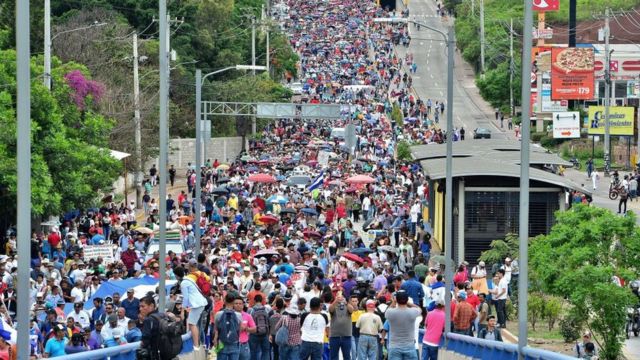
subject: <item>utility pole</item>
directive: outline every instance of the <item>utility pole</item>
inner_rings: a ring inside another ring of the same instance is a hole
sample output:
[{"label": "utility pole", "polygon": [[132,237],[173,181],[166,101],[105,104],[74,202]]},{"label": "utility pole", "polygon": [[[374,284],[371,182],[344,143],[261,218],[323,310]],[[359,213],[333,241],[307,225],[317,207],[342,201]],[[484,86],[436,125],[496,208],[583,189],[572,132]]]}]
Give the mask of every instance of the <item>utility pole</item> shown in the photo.
[{"label": "utility pole", "polygon": [[193,206],[195,213],[195,225],[193,228],[196,243],[194,253],[196,257],[199,255],[201,243],[201,232],[200,228],[201,218],[201,184],[202,158],[202,142],[203,122],[201,116],[201,99],[202,77],[201,69],[196,69],[195,78],[196,84],[196,107],[195,111],[196,123],[196,136],[195,149],[196,147],[195,166],[196,177],[195,186],[195,196]]},{"label": "utility pole", "polygon": [[159,298],[158,308],[161,312],[165,310],[166,294],[166,248],[167,198],[167,172],[168,150],[168,112],[169,58],[170,54],[169,37],[169,18],[167,12],[167,0],[159,0],[159,38],[160,42],[159,53],[159,140],[160,144],[159,165],[159,175],[160,179],[159,184],[159,257],[160,277],[158,294]]},{"label": "utility pole", "polygon": [[481,73],[483,77],[485,73],[485,40],[484,7],[484,0],[480,0],[480,29],[481,61]]},{"label": "utility pole", "polygon": [[139,75],[138,66],[139,62],[138,51],[137,33],[133,33],[133,75],[134,97],[134,105],[135,145],[136,167],[135,175],[136,197],[136,205],[137,209],[142,208],[142,195],[143,197],[142,181],[143,167],[142,162],[141,139],[141,123],[140,110],[139,87]]},{"label": "utility pole", "polygon": [[510,22],[510,109],[512,118],[515,114],[514,107],[513,81],[514,75],[514,62],[513,45],[514,35],[513,24],[513,20],[511,17]]},{"label": "utility pole", "polygon": [[[269,20],[270,18],[268,10],[265,11],[265,7],[263,4],[262,9],[262,17],[263,31],[265,32],[266,38],[266,58],[265,65],[267,69],[266,70],[267,73],[270,73],[270,24]],[[268,0],[267,3],[268,5]]]},{"label": "utility pole", "polygon": [[44,0],[44,84],[47,89],[51,91],[51,40],[51,13],[50,0]]},{"label": "utility pole", "polygon": [[605,26],[604,30],[605,42],[605,82],[604,115],[605,126],[604,147],[605,175],[608,175],[610,170],[610,123],[609,119],[610,109],[610,89],[611,85],[610,62],[609,37],[610,37],[609,16],[609,11],[608,7],[605,11]]},{"label": "utility pole", "polygon": [[471,8],[472,16],[475,17],[475,0],[471,0]]},{"label": "utility pole", "polygon": [[18,260],[17,295],[18,299],[16,313],[18,326],[17,347],[17,360],[26,360],[30,358],[30,341],[29,337],[30,321],[29,311],[30,305],[28,299],[30,295],[30,286],[29,282],[30,270],[30,257],[26,255],[30,251],[31,227],[31,139],[31,85],[30,62],[30,1],[15,1],[16,55],[16,91],[17,141],[16,148],[17,176],[19,180],[17,184],[17,249],[19,256]]},{"label": "utility pole", "polygon": [[[252,16],[251,20],[252,30],[252,68],[253,66],[252,73],[252,74],[255,78],[256,54],[256,21],[255,16]],[[252,117],[252,135],[255,136],[257,130],[256,117],[254,114]]]}]

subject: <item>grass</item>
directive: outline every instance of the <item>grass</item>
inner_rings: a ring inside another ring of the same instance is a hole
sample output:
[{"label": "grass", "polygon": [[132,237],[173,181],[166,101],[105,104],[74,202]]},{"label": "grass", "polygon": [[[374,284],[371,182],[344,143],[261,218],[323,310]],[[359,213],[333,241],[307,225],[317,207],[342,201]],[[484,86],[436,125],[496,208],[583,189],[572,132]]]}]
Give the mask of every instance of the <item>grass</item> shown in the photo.
[{"label": "grass", "polygon": [[[564,342],[563,338],[559,330],[559,324],[555,324],[554,330],[549,331],[548,324],[546,321],[539,321],[536,325],[536,330],[534,330],[529,323],[528,330],[528,337],[531,339],[540,339],[549,341],[560,342]],[[513,335],[518,336],[518,325],[516,321],[512,321],[507,323],[507,330],[513,334]]]}]

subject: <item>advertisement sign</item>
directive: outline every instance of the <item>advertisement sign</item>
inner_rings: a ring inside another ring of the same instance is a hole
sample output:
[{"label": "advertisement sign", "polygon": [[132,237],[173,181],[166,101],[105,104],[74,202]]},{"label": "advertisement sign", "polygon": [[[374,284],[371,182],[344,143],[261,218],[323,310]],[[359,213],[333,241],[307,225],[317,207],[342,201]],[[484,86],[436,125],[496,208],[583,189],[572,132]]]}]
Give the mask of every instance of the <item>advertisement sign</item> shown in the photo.
[{"label": "advertisement sign", "polygon": [[538,95],[534,88],[532,91],[530,95],[530,116],[533,116],[534,113],[538,113],[539,112],[538,105]]},{"label": "advertisement sign", "polygon": [[534,28],[532,32],[533,39],[552,39],[553,37],[553,29],[540,29]]},{"label": "advertisement sign", "polygon": [[594,98],[594,52],[593,48],[552,48],[551,68],[552,78],[552,100],[589,100]]},{"label": "advertisement sign", "polygon": [[559,1],[561,0],[533,0],[533,3],[532,7],[533,11],[537,11],[541,12],[548,11],[555,11],[559,10]]},{"label": "advertisement sign", "polygon": [[627,98],[638,98],[640,94],[640,82],[632,81],[628,81],[627,84]]},{"label": "advertisement sign", "polygon": [[580,138],[580,119],[579,112],[553,112],[553,138]]},{"label": "advertisement sign", "polygon": [[[635,120],[634,113],[634,107],[624,107],[612,106],[610,108],[609,115],[610,135],[617,135],[634,136],[634,131]],[[588,135],[603,135],[605,132],[604,106],[589,106],[588,110],[589,116],[589,122]]]},{"label": "advertisement sign", "polygon": [[543,72],[541,78],[541,88],[540,92],[541,102],[541,112],[563,112],[567,110],[568,104],[568,100],[562,100],[556,101],[551,98],[552,89],[551,82],[551,77],[550,72]]}]

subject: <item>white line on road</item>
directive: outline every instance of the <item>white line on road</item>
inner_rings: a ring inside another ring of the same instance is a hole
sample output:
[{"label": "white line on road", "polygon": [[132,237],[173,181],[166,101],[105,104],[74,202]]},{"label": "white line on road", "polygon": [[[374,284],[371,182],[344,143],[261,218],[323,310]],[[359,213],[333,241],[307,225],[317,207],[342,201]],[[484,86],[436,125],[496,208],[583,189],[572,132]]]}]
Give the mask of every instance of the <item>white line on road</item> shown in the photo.
[{"label": "white line on road", "polygon": [[434,77],[433,74],[430,74],[430,76],[433,80]]}]

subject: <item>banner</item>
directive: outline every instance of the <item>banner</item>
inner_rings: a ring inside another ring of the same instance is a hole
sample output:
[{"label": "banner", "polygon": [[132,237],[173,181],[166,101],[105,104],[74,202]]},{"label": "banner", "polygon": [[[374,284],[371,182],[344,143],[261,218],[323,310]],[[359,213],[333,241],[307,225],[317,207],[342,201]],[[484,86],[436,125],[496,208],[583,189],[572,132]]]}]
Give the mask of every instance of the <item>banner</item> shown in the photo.
[{"label": "banner", "polygon": [[553,138],[580,138],[580,116],[579,112],[553,112]]},{"label": "banner", "polygon": [[562,112],[567,111],[568,105],[568,101],[566,100],[555,101],[551,99],[552,88],[550,72],[543,72],[541,78],[541,112]]},{"label": "banner", "polygon": [[532,7],[533,11],[545,12],[546,11],[555,11],[559,10],[559,0],[533,0],[533,2]]},{"label": "banner", "polygon": [[552,64],[551,68],[552,76],[552,100],[590,100],[594,98],[594,52],[593,48],[552,48]]},{"label": "banner", "polygon": [[[634,136],[634,131],[635,120],[634,111],[634,107],[624,107],[612,106],[610,108],[609,115],[610,135]],[[589,116],[589,124],[588,135],[603,135],[605,132],[604,106],[589,106],[588,110]]]},{"label": "banner", "polygon": [[109,264],[115,261],[112,245],[88,245],[83,248],[84,258],[87,260],[102,258],[105,264]]}]

